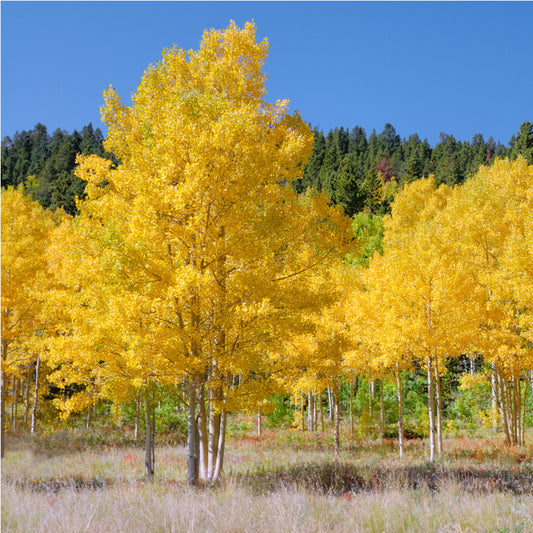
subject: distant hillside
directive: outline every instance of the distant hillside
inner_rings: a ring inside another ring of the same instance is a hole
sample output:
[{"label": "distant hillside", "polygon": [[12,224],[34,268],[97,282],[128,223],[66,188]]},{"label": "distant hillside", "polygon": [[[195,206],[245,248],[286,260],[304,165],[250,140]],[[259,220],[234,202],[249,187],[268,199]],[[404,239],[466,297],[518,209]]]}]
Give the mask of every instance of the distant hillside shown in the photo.
[{"label": "distant hillside", "polygon": [[[368,137],[363,128],[357,126],[352,129],[336,128],[325,134],[315,128],[315,144],[313,153],[305,169],[303,178],[294,185],[301,193],[308,188],[329,193],[335,203],[341,206],[349,216],[361,211],[380,214],[388,212],[393,195],[401,184],[434,174],[437,183],[459,184],[476,172],[480,165],[492,162],[496,156],[514,159],[521,153],[529,163],[533,163],[533,124],[525,121],[506,146],[478,133],[469,141],[458,141],[451,135],[441,133],[439,142],[433,147],[415,133],[402,140],[391,124],[387,124],[379,135],[374,129]],[[74,175],[76,153],[95,154],[117,161],[112,154],[105,153],[102,133],[90,124],[71,134],[58,128],[50,137],[45,126],[39,123],[30,131],[17,132],[13,138],[4,137],[1,148],[2,187],[24,185],[29,194],[44,207],[54,210],[62,206],[68,213],[76,214],[75,197],[84,195],[85,183]]]}]

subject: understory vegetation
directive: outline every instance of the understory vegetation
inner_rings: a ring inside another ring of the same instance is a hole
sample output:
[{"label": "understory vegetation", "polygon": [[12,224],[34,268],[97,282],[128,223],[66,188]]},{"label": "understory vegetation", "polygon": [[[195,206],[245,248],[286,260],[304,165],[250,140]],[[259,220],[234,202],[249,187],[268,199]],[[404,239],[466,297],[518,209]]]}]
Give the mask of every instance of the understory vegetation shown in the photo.
[{"label": "understory vegetation", "polygon": [[336,531],[436,532],[440,531],[527,532],[533,529],[533,446],[507,447],[501,439],[447,438],[445,451],[435,464],[426,461],[426,443],[420,439],[408,439],[402,460],[398,461],[396,444],[390,439],[351,438],[347,423],[341,429],[343,447],[335,454],[330,436],[319,432],[303,432],[298,429],[266,429],[258,437],[255,416],[235,416],[229,424],[225,475],[212,488],[190,488],[185,481],[187,461],[185,444],[170,445],[170,435],[158,447],[156,477],[150,484],[144,480],[144,456],[142,447],[136,446],[129,427],[106,432],[101,424],[89,429],[78,427],[30,437],[23,433],[10,433],[2,470],[2,532],[140,531],[216,532],[268,531],[291,532]]}]

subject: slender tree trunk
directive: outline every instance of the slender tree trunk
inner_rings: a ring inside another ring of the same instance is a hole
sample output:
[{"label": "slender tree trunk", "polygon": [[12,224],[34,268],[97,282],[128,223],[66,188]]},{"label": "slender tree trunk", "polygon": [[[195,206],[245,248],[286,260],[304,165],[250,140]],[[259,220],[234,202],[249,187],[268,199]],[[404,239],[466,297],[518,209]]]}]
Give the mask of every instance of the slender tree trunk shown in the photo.
[{"label": "slender tree trunk", "polygon": [[25,396],[25,401],[24,420],[23,422],[25,427],[27,428],[29,413],[29,401],[30,397],[31,379],[30,367],[33,365],[29,364],[26,370],[26,376],[24,392]]},{"label": "slender tree trunk", "polygon": [[151,414],[151,404],[148,392],[144,392],[145,423],[146,427],[145,440],[145,465],[146,481],[152,481],[154,477],[155,464],[154,457],[154,451],[155,453]]},{"label": "slender tree trunk", "polygon": [[304,431],[305,431],[306,427],[305,426],[305,408],[304,395],[302,392],[300,396],[301,406],[300,410],[301,420],[301,430]]},{"label": "slender tree trunk", "polygon": [[504,430],[507,445],[511,445],[511,434],[509,428],[508,414],[507,405],[507,398],[505,382],[502,375],[498,375],[498,380],[500,388],[500,399],[501,405],[502,423]]},{"label": "slender tree trunk", "polygon": [[491,366],[491,409],[492,427],[492,431],[493,435],[497,434],[498,430],[498,418],[497,420],[498,407],[497,376],[494,362]]},{"label": "slender tree trunk", "polygon": [[523,446],[525,445],[525,425],[526,405],[528,389],[528,383],[527,376],[525,380],[524,391],[522,411],[521,431],[520,434],[520,445]]},{"label": "slender tree trunk", "polygon": [[349,398],[350,420],[350,437],[353,438],[354,436],[354,426],[353,405],[353,385],[352,381],[350,381],[349,386]]},{"label": "slender tree trunk", "polygon": [[334,412],[334,435],[335,449],[335,453],[340,453],[340,400],[339,385],[337,379],[334,384],[333,390]]},{"label": "slender tree trunk", "polygon": [[515,436],[516,444],[520,446],[522,445],[521,440],[521,393],[520,378],[520,374],[513,377],[514,408],[515,430]]},{"label": "slender tree trunk", "polygon": [[308,429],[311,431],[315,431],[314,422],[314,397],[313,392],[310,391],[308,394]]},{"label": "slender tree trunk", "polygon": [[14,374],[13,377],[13,397],[11,413],[11,418],[12,430],[15,431],[17,426],[17,422],[18,400],[18,380]]},{"label": "slender tree trunk", "polygon": [[318,431],[318,404],[319,398],[318,393],[314,392],[313,393],[313,423],[314,431]]},{"label": "slender tree trunk", "polygon": [[216,400],[218,400],[218,391],[210,391],[209,396],[210,396],[209,407],[209,424],[208,447],[208,481],[212,482],[218,453],[219,438],[221,421],[221,414],[218,408],[215,404]]},{"label": "slender tree trunk", "polygon": [[227,414],[225,410],[223,410],[220,417],[220,421],[219,438],[217,454],[216,463],[214,472],[213,477],[213,483],[217,481],[220,477],[222,473],[223,468],[223,464],[225,444]]},{"label": "slender tree trunk", "polygon": [[373,402],[375,398],[375,382],[376,381],[372,380],[369,383],[369,406],[368,404],[369,410],[369,420],[373,420]]},{"label": "slender tree trunk", "polygon": [[203,384],[199,386],[198,407],[198,414],[197,421],[199,441],[198,445],[199,449],[199,478],[205,482],[208,478],[208,439],[206,413],[205,390],[205,385]]},{"label": "slender tree trunk", "polygon": [[5,447],[5,412],[6,390],[6,374],[4,369],[7,361],[8,343],[7,339],[2,339],[1,348],[2,346],[1,355],[2,364],[1,377],[0,405],[0,434],[0,448],[1,446],[0,454],[2,458],[4,457]]},{"label": "slender tree trunk", "polygon": [[384,398],[383,383],[383,379],[380,379],[380,428],[382,438],[385,432],[385,425],[384,404]]},{"label": "slender tree trunk", "polygon": [[507,417],[508,419],[509,427],[510,441],[511,445],[517,445],[516,436],[516,430],[515,407],[515,401],[513,397],[513,378],[511,378],[511,382],[507,381],[506,384],[506,402],[508,413]]},{"label": "slender tree trunk", "polygon": [[323,391],[320,391],[319,396],[319,406],[320,412],[319,410],[320,416],[321,432],[323,433],[325,432],[324,423],[323,403],[323,397],[322,399],[323,393]]},{"label": "slender tree trunk", "polygon": [[398,432],[399,448],[400,458],[404,457],[403,456],[404,450],[404,438],[403,415],[403,399],[401,378],[401,374],[398,362],[396,365],[396,373],[398,396]]},{"label": "slender tree trunk", "polygon": [[196,417],[196,412],[197,394],[195,385],[191,382],[189,393],[189,404],[187,426],[188,424],[188,430],[187,449],[188,453],[187,460],[187,480],[189,486],[195,486],[198,482],[198,456],[197,433],[198,433]]},{"label": "slender tree trunk", "polygon": [[436,402],[436,425],[437,447],[437,454],[439,457],[442,453],[442,416],[441,393],[441,379],[438,370],[438,364],[436,358],[434,362],[435,374],[435,380]]},{"label": "slender tree trunk", "polygon": [[36,360],[35,377],[34,398],[32,410],[31,421],[30,433],[34,434],[36,428],[37,410],[39,393],[40,371],[40,355],[38,355]]},{"label": "slender tree trunk", "polygon": [[262,416],[260,411],[258,411],[257,414],[257,435],[259,439],[261,439],[262,433]]},{"label": "slender tree trunk", "polygon": [[435,421],[435,415],[434,411],[435,407],[434,396],[434,379],[432,359],[428,358],[427,362],[428,370],[427,368],[428,382],[428,407],[429,429],[429,438],[430,454],[429,461],[433,464],[435,457],[436,434]]},{"label": "slender tree trunk", "polygon": [[141,401],[140,397],[140,393],[137,393],[135,399],[135,418],[134,439],[137,444],[139,432],[140,426],[140,405]]},{"label": "slender tree trunk", "polygon": [[328,414],[329,422],[331,423],[333,419],[333,404],[334,404],[332,391],[331,387],[327,386],[328,398]]}]

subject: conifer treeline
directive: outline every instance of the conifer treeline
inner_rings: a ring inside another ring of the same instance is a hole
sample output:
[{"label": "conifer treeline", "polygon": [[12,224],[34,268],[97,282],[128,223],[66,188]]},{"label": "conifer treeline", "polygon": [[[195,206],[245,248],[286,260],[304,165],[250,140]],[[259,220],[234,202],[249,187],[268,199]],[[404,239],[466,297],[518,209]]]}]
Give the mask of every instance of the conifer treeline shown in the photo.
[{"label": "conifer treeline", "polygon": [[6,136],[2,141],[1,150],[1,159],[2,187],[12,186],[17,187],[22,184],[30,196],[44,207],[53,210],[61,206],[70,214],[76,213],[75,198],[84,194],[85,182],[74,176],[75,160],[78,153],[93,154],[114,159],[103,149],[103,136],[100,129],[94,129],[91,123],[83,127],[80,132],[75,130],[72,134],[58,128],[50,137],[45,126],[39,123],[32,130],[17,132],[12,139]]},{"label": "conifer treeline", "polygon": [[[402,140],[391,124],[387,124],[379,135],[374,129],[368,137],[363,128],[356,126],[351,131],[342,127],[331,130],[326,134],[316,129],[313,154],[304,171],[304,177],[294,185],[301,193],[308,188],[327,191],[335,203],[341,206],[349,216],[361,211],[383,214],[389,211],[390,203],[398,187],[405,183],[434,174],[437,184],[444,183],[450,186],[461,183],[476,172],[480,165],[491,163],[495,157],[507,157],[513,160],[521,153],[529,163],[533,163],[533,124],[526,120],[506,146],[490,138],[486,141],[481,134],[476,134],[471,141],[458,141],[451,135],[441,133],[439,141],[433,148],[416,134]],[[113,159],[104,149],[102,132],[90,124],[70,134],[58,128],[50,137],[45,126],[39,123],[33,130],[18,132],[12,138],[6,137],[2,140],[1,157],[2,187],[25,185],[26,191],[44,207],[54,210],[62,205],[69,214],[76,213],[75,196],[83,196],[85,183],[74,175],[76,153],[95,154]]]},{"label": "conifer treeline", "polygon": [[495,157],[507,157],[513,160],[521,153],[529,163],[533,163],[533,126],[531,122],[524,122],[517,134],[513,135],[507,146],[495,142],[491,136],[486,142],[481,134],[476,134],[471,141],[458,141],[451,135],[441,133],[439,142],[432,148],[427,140],[421,140],[417,134],[410,135],[408,139],[401,139],[392,124],[386,124],[382,132],[377,134],[375,130],[367,137],[365,130],[357,126],[351,130],[337,127],[326,134],[315,129],[315,142],[313,154],[305,169],[303,178],[297,185],[299,192],[309,188],[327,191],[335,202],[341,206],[349,216],[362,211],[381,214],[388,212],[394,194],[400,185],[434,174],[437,184],[445,183],[449,186],[459,184],[476,173],[480,165],[491,163]]}]

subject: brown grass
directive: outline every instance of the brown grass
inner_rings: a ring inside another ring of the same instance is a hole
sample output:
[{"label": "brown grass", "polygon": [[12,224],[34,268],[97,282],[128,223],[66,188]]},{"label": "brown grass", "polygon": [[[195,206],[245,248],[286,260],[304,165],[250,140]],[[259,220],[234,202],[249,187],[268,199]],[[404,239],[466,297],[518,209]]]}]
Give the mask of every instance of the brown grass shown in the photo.
[{"label": "brown grass", "polygon": [[143,452],[140,448],[101,446],[97,448],[76,447],[66,434],[61,438],[40,436],[42,445],[27,438],[10,439],[2,468],[2,532],[69,532],[80,531],[103,532],[288,532],[533,532],[533,449],[508,449],[496,442],[455,440],[445,442],[446,452],[434,467],[426,463],[424,442],[410,441],[406,455],[400,463],[394,444],[386,441],[346,442],[338,457],[332,452],[328,437],[287,431],[275,434],[269,432],[260,440],[250,437],[229,438],[224,482],[217,488],[191,489],[185,485],[186,456],[184,447],[159,447],[156,452],[156,481],[150,485],[144,482]]}]

